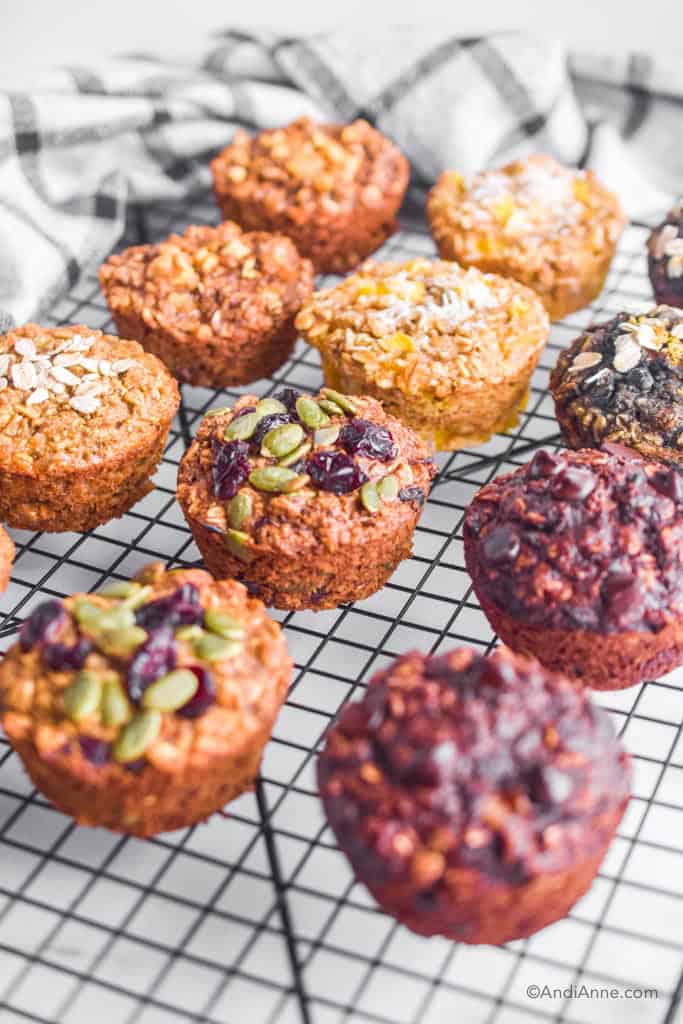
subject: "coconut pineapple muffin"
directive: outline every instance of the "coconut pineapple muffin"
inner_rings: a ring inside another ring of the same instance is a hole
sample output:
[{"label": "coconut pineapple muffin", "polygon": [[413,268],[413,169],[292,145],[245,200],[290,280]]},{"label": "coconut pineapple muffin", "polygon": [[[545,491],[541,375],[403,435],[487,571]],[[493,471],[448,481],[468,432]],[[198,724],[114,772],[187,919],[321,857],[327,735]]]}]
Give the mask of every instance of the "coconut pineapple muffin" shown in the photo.
[{"label": "coconut pineapple muffin", "polygon": [[218,409],[208,414],[180,465],[177,497],[207,567],[215,577],[240,579],[267,604],[284,609],[323,609],[367,597],[383,586],[402,559],[410,555],[414,530],[436,469],[427,444],[370,398],[351,399],[327,388],[311,397],[288,387],[272,398],[241,397],[233,409]]},{"label": "coconut pineapple muffin", "polygon": [[233,581],[217,583],[203,570],[167,570],[153,564],[129,582],[112,583],[97,594],[77,594],[65,600],[50,600],[38,606],[21,627],[19,638],[0,664],[0,722],[35,786],[62,812],[85,824],[143,837],[192,825],[208,817],[252,785],[259,768],[261,754],[287,690],[292,666],[280,627],[267,616],[261,602],[249,596],[242,585]]},{"label": "coconut pineapple muffin", "polygon": [[0,519],[13,527],[30,530],[63,531],[86,531],[124,513],[153,488],[150,479],[162,456],[171,422],[179,404],[178,386],[161,362],[134,341],[125,340],[82,326],[47,328],[29,324],[0,336]]},{"label": "coconut pineapple muffin", "polygon": [[494,433],[513,427],[526,401],[531,376],[549,333],[549,320],[536,294],[514,281],[445,261],[420,258],[403,263],[366,263],[359,272],[335,286],[315,293],[296,318],[296,325],[307,342],[320,350],[326,385],[352,395],[370,395],[378,399],[389,413],[399,418],[442,451],[484,442]]},{"label": "coconut pineapple muffin", "polygon": [[648,265],[650,278],[657,303],[666,304],[677,307],[683,307],[683,197],[668,213],[664,221],[653,231],[648,240]]},{"label": "coconut pineapple muffin", "polygon": [[286,126],[262,132],[253,137],[238,129],[231,143],[211,164],[216,198],[225,218],[239,222],[246,230],[273,231],[290,236],[301,254],[311,259],[318,273],[345,273],[371,254],[396,230],[396,217],[409,181],[409,164],[395,146],[363,119],[347,125],[318,124],[305,116]]},{"label": "coconut pineapple muffin", "polygon": [[600,293],[626,220],[617,198],[601,184],[592,172],[567,168],[548,155],[539,154],[513,162],[497,170],[484,171],[467,178],[456,172],[445,172],[429,194],[427,210],[432,232],[441,257],[516,279],[536,291],[554,321],[589,304]]},{"label": "coconut pineapple muffin", "polygon": [[302,258],[287,237],[260,232],[245,232],[229,221],[216,227],[190,226],[183,235],[174,234],[160,243],[136,246],[112,256],[100,269],[100,282],[120,335],[138,340],[146,350],[158,356],[180,381],[216,389],[245,384],[271,375],[289,358],[295,343],[294,316],[313,290],[313,269],[310,261]]}]

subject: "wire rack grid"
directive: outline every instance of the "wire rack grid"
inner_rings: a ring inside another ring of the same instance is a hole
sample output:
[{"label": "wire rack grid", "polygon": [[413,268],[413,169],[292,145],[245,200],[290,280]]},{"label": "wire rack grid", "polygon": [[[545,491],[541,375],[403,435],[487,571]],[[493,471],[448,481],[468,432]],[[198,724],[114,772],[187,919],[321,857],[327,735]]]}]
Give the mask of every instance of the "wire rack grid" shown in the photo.
[{"label": "wire rack grid", "polygon": [[[496,639],[474,600],[462,560],[462,513],[475,491],[490,478],[525,462],[531,449],[557,442],[557,428],[546,384],[558,351],[590,321],[651,302],[643,255],[646,225],[633,224],[627,229],[602,296],[595,306],[556,325],[535,376],[529,404],[517,428],[479,448],[439,457],[440,473],[416,531],[414,552],[382,591],[363,603],[319,613],[279,614],[296,664],[293,684],[264,757],[259,785],[205,825],[143,841],[75,826],[32,789],[7,741],[0,737],[0,1023],[5,1024],[340,1024],[528,1024],[544,1020],[582,1024],[683,1024],[680,996],[683,985],[683,743],[680,708],[683,671],[598,700],[609,709],[635,761],[634,795],[594,886],[567,918],[530,939],[499,948],[467,946],[415,936],[383,914],[353,877],[325,824],[315,790],[314,760],[326,727],[342,704],[359,693],[370,674],[410,647],[432,652],[466,642],[489,651]],[[157,488],[124,516],[86,535],[13,532],[18,552],[11,584],[0,602],[2,648],[12,643],[20,622],[39,601],[128,576],[152,559],[191,565],[199,558],[174,499],[177,464],[204,412],[226,396],[188,386],[156,478]],[[217,214],[207,195],[188,204],[148,207],[131,213],[124,245],[160,238],[191,223],[215,223]],[[112,329],[93,267],[55,307],[51,321]],[[251,389],[268,395],[284,383],[317,390],[321,379],[317,354],[299,342],[293,358],[273,379]],[[382,250],[389,259],[434,253],[433,245],[418,214],[407,212],[402,230]],[[535,984],[565,991],[571,985],[616,989],[611,1000],[567,991],[532,1000],[526,990]],[[658,998],[617,998],[628,987],[656,989]]]}]

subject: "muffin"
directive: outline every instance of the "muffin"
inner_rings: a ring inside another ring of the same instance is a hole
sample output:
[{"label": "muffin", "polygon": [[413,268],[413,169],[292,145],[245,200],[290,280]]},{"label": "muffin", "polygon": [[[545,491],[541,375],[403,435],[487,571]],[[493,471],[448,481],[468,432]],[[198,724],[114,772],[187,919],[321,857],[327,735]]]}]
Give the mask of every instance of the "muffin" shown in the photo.
[{"label": "muffin", "polygon": [[664,673],[683,663],[683,476],[678,469],[642,459],[627,449],[608,453],[594,450],[538,452],[526,466],[497,478],[480,490],[466,512],[464,524],[465,559],[480,606],[501,639],[516,651],[536,656],[542,663],[596,689],[620,689]]},{"label": "muffin", "polygon": [[527,936],[564,916],[591,885],[629,798],[630,765],[614,734],[609,716],[563,677],[548,672],[538,664],[499,648],[490,658],[463,647],[434,658],[412,651],[372,678],[362,701],[347,706],[329,732],[318,762],[318,784],[327,819],[358,880],[366,885],[383,910],[420,935],[441,935],[457,941],[496,945]]},{"label": "muffin", "polygon": [[207,567],[216,578],[239,578],[267,604],[283,609],[323,609],[366,598],[382,587],[401,561],[410,555],[414,530],[436,469],[427,446],[405,426],[385,413],[373,398],[352,399],[327,389],[312,398],[287,387],[274,398],[240,397],[232,411],[220,409],[208,414],[180,465],[177,497]]},{"label": "muffin", "polygon": [[600,293],[626,220],[617,198],[598,181],[593,172],[568,169],[549,156],[540,154],[513,162],[497,170],[484,171],[467,179],[455,172],[444,172],[428,196],[427,210],[431,229],[441,257],[513,278],[535,290],[554,321],[591,303]]},{"label": "muffin", "polygon": [[667,215],[665,221],[654,230],[648,240],[648,266],[650,278],[657,303],[683,308],[683,197]]},{"label": "muffin", "polygon": [[4,592],[9,584],[11,570],[15,554],[15,547],[11,538],[4,528],[0,526],[0,592]]},{"label": "muffin", "polygon": [[313,285],[312,263],[300,257],[290,239],[262,232],[244,232],[235,224],[227,222],[216,227],[190,226],[183,235],[174,234],[160,243],[132,247],[110,257],[100,269],[100,283],[120,334],[140,341],[144,348],[159,357],[181,382],[217,389],[245,384],[271,375],[289,358],[295,343],[294,315],[311,294]]},{"label": "muffin", "polygon": [[418,259],[403,263],[366,263],[359,273],[330,288],[317,292],[297,316],[296,326],[307,341],[320,350],[325,384],[348,394],[368,394],[380,400],[384,407],[441,450],[450,450],[486,441],[493,433],[513,427],[527,399],[530,379],[550,330],[545,309],[533,292],[511,280],[447,262]]},{"label": "muffin", "polygon": [[33,782],[57,809],[84,824],[143,837],[192,825],[207,818],[254,784],[264,746],[286,693],[292,666],[280,628],[241,584],[231,581],[216,583],[204,570],[165,571],[160,564],[146,568],[134,581],[113,583],[97,594],[50,600],[38,606],[22,626],[19,638],[0,664],[0,722]]},{"label": "muffin", "polygon": [[126,512],[154,487],[150,480],[164,451],[170,425],[179,403],[178,386],[162,364],[133,341],[123,340],[83,326],[44,328],[31,323],[0,336],[0,519],[12,527],[29,530],[60,531],[86,531]]},{"label": "muffin", "polygon": [[347,125],[319,124],[302,117],[288,125],[251,136],[238,128],[231,143],[210,163],[216,198],[225,218],[235,220],[247,230],[275,231],[291,237],[300,253],[312,260],[317,272],[344,274],[376,250],[396,229],[396,217],[409,181],[409,164],[391,142],[362,119]]},{"label": "muffin", "polygon": [[592,326],[582,334],[560,355],[550,380],[557,418],[567,445],[574,448],[597,447],[605,443],[614,443],[633,448],[646,457],[683,464],[683,310],[660,306],[641,314],[620,313],[605,323]]}]

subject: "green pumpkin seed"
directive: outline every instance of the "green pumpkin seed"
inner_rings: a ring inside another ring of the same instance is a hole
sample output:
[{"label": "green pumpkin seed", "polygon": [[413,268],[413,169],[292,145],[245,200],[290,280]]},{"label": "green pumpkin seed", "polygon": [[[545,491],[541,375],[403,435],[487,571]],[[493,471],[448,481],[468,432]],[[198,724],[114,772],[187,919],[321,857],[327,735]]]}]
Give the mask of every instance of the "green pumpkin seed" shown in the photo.
[{"label": "green pumpkin seed", "polygon": [[345,415],[343,410],[337,403],[325,398],[318,399],[319,406],[328,414],[331,416]]},{"label": "green pumpkin seed", "polygon": [[186,640],[190,641],[204,635],[204,631],[197,623],[192,625],[187,625],[179,627],[175,632],[175,637],[180,640]]},{"label": "green pumpkin seed", "polygon": [[131,717],[131,705],[118,678],[112,677],[103,682],[100,707],[103,724],[109,727],[124,725]]},{"label": "green pumpkin seed", "polygon": [[256,413],[259,419],[272,414],[289,412],[283,403],[276,399],[271,398],[267,398],[259,401],[256,406]]},{"label": "green pumpkin seed", "polygon": [[298,424],[292,423],[279,426],[271,430],[265,435],[262,445],[262,454],[274,456],[278,458],[287,456],[300,445],[304,438],[303,428]]},{"label": "green pumpkin seed", "polygon": [[142,589],[141,584],[134,581],[112,581],[98,591],[98,596],[110,598],[118,598],[122,599],[130,597]]},{"label": "green pumpkin seed", "polygon": [[205,613],[204,619],[207,629],[213,633],[231,640],[240,640],[244,635],[244,627],[240,621],[227,613],[214,609],[208,609]]},{"label": "green pumpkin seed", "polygon": [[231,406],[225,406],[223,407],[216,407],[208,411],[204,415],[204,419],[211,418],[231,412],[232,410]]},{"label": "green pumpkin seed", "polygon": [[296,477],[283,487],[283,493],[290,494],[298,492],[307,486],[310,482],[310,476],[307,474],[294,475]]},{"label": "green pumpkin seed", "polygon": [[123,600],[122,604],[128,609],[135,610],[145,603],[147,599],[153,592],[154,588],[150,585],[143,586],[140,586],[138,590]]},{"label": "green pumpkin seed", "polygon": [[251,495],[246,492],[240,491],[231,499],[227,507],[228,518],[230,527],[238,531],[247,519],[251,517],[253,510],[253,501]]},{"label": "green pumpkin seed", "polygon": [[297,478],[297,474],[292,470],[278,466],[265,466],[252,471],[249,476],[249,481],[252,486],[259,490],[267,492],[282,493],[291,482]]},{"label": "green pumpkin seed", "polygon": [[324,387],[323,392],[324,396],[335,403],[346,413],[351,415],[355,415],[357,411],[356,406],[344,395],[334,390]]},{"label": "green pumpkin seed", "polygon": [[127,656],[133,653],[147,638],[147,632],[139,626],[133,626],[125,628],[116,629],[102,633],[97,638],[97,645],[103,652],[112,655]]},{"label": "green pumpkin seed", "polygon": [[338,438],[340,430],[339,426],[329,426],[315,431],[313,439],[314,443],[317,447],[324,447],[334,445]]},{"label": "green pumpkin seed", "polygon": [[248,562],[252,560],[253,556],[248,547],[248,543],[250,539],[248,534],[235,529],[228,529],[225,538],[226,545],[232,554],[241,561]]},{"label": "green pumpkin seed", "polygon": [[312,449],[312,444],[308,441],[306,441],[288,455],[279,460],[279,465],[285,467],[292,465],[309,454]]},{"label": "green pumpkin seed", "polygon": [[173,671],[159,678],[145,690],[142,699],[142,703],[145,708],[160,711],[175,711],[184,706],[195,694],[199,683],[198,678],[192,670],[182,668]]},{"label": "green pumpkin seed", "polygon": [[135,616],[134,611],[121,603],[105,608],[100,608],[98,615],[92,616],[86,624],[88,628],[99,633],[110,632],[127,629],[135,625]]},{"label": "green pumpkin seed", "polygon": [[74,602],[73,609],[73,613],[79,624],[88,627],[94,620],[99,618],[105,609],[101,606],[92,602],[86,598],[79,598]]},{"label": "green pumpkin seed", "polygon": [[238,417],[232,420],[225,430],[224,435],[224,440],[247,440],[252,436],[258,424],[260,417],[256,412],[251,412]]},{"label": "green pumpkin seed", "polygon": [[100,706],[102,690],[102,683],[100,678],[86,671],[82,671],[63,693],[64,708],[68,717],[77,722],[95,714]]},{"label": "green pumpkin seed", "polygon": [[399,482],[397,477],[392,474],[381,479],[377,485],[377,491],[380,497],[384,501],[392,501],[397,498],[399,490]]},{"label": "green pumpkin seed", "polygon": [[380,509],[381,503],[375,483],[368,481],[360,488],[360,496],[363,507],[369,512],[374,513]]},{"label": "green pumpkin seed", "polygon": [[113,747],[113,755],[116,762],[127,763],[139,759],[158,736],[162,726],[162,714],[157,710],[148,709],[137,713],[123,729],[120,733]]},{"label": "green pumpkin seed", "polygon": [[212,662],[226,659],[234,656],[241,652],[243,645],[240,641],[220,636],[208,633],[193,643],[194,654],[199,659]]},{"label": "green pumpkin seed", "polygon": [[329,422],[329,418],[317,402],[310,398],[302,395],[296,402],[296,408],[297,414],[302,422],[312,429],[316,429],[325,425]]}]

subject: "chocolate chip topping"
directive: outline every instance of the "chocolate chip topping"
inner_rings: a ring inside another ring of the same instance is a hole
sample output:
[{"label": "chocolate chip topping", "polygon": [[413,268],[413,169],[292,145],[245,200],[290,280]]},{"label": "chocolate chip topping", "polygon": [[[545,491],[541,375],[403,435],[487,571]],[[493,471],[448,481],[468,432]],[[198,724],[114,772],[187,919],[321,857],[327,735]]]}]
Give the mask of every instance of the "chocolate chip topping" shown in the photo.
[{"label": "chocolate chip topping", "polygon": [[630,630],[657,632],[683,613],[683,476],[679,470],[641,459],[628,450],[615,447],[608,453],[589,450],[537,453],[529,464],[488,484],[476,496],[466,514],[464,529],[467,562],[479,597],[527,624],[562,630],[579,629],[611,634]]},{"label": "chocolate chip topping", "polygon": [[348,705],[330,731],[318,765],[319,787],[329,821],[359,878],[371,885],[404,881],[415,889],[415,904],[429,896],[431,906],[448,900],[449,871],[472,868],[493,879],[515,884],[545,871],[561,871],[602,842],[600,816],[612,814],[629,795],[628,759],[616,740],[609,717],[568,682],[503,648],[487,658],[463,647],[436,658],[409,652],[373,678],[362,702]]}]

